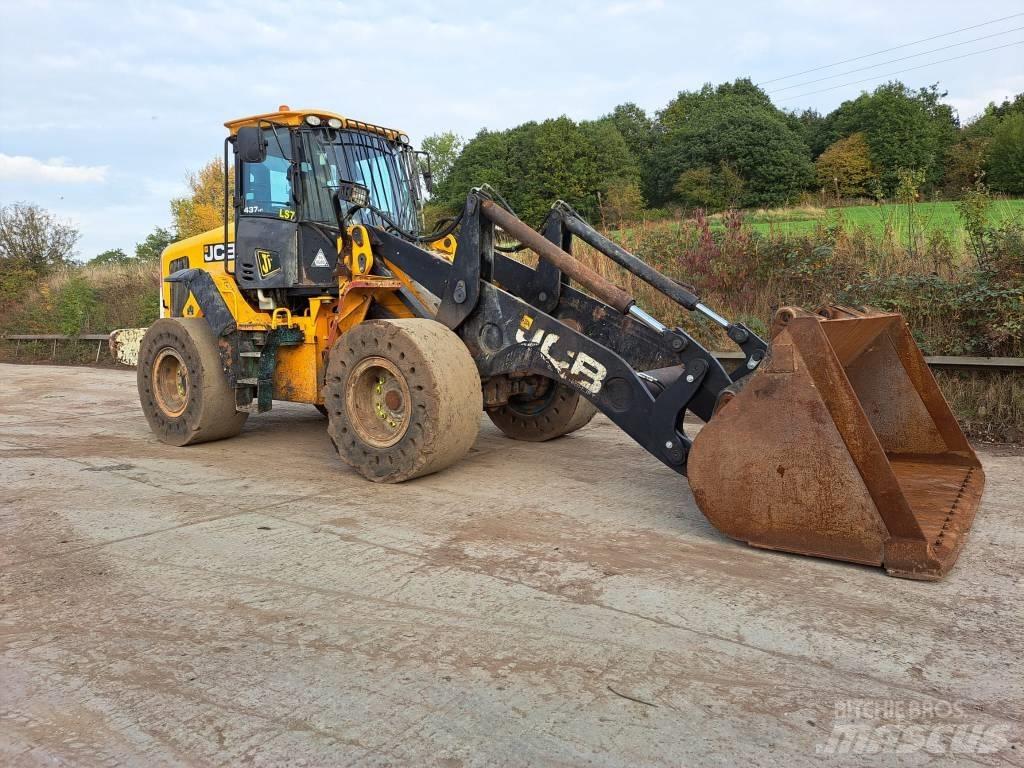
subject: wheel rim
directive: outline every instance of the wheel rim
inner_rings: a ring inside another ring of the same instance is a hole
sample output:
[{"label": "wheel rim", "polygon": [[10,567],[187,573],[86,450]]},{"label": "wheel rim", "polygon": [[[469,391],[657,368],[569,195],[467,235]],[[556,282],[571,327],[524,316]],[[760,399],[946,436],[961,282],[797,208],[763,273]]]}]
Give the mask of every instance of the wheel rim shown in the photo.
[{"label": "wheel rim", "polygon": [[527,399],[522,395],[515,395],[508,400],[507,406],[509,410],[520,416],[527,417],[541,416],[552,404],[560,392],[557,384],[553,382],[548,386],[547,391],[538,398]]},{"label": "wheel rim", "polygon": [[174,348],[164,348],[157,355],[153,364],[153,391],[158,405],[165,414],[172,417],[180,416],[187,409],[191,386],[188,369],[179,353]]},{"label": "wheel rim", "polygon": [[394,363],[382,357],[370,357],[361,361],[349,376],[345,396],[345,405],[353,428],[365,443],[378,448],[387,448],[400,441],[408,429],[411,403],[409,388],[405,378]]}]

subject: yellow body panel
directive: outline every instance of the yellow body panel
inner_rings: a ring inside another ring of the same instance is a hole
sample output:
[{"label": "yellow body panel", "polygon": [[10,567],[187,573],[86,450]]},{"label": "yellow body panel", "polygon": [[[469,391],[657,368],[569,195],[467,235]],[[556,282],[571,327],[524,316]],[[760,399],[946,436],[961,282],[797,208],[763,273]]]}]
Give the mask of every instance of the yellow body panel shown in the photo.
[{"label": "yellow body panel", "polygon": [[319,117],[324,121],[333,118],[341,121],[343,129],[359,130],[366,131],[384,136],[390,140],[400,140],[402,136],[408,142],[408,137],[401,131],[358,121],[330,111],[315,109],[305,109],[295,110],[282,106],[278,111],[231,120],[225,123],[231,135],[235,135],[240,127],[271,123],[293,127],[302,125],[307,115],[314,115]]},{"label": "yellow body panel", "polygon": [[[323,402],[320,394],[328,350],[334,340],[365,319],[371,304],[376,300],[395,317],[412,317],[409,309],[393,294],[403,283],[368,274],[372,261],[368,235],[363,231],[364,248],[353,247],[352,279],[339,278],[339,299],[329,294],[307,298],[308,305],[300,315],[279,309],[272,313],[253,307],[245,298],[219,256],[223,251],[224,229],[218,228],[170,245],[161,256],[161,276],[165,277],[175,271],[187,268],[202,269],[209,273],[241,331],[266,331],[285,325],[301,330],[305,340],[299,345],[279,347],[274,375],[274,399],[319,404]],[[161,289],[161,316],[171,316],[171,285],[164,282]],[[202,312],[193,296],[189,296],[182,313],[185,317],[200,317]],[[229,245],[233,245],[233,226],[228,226]],[[233,259],[228,262],[229,269],[234,269]]]}]

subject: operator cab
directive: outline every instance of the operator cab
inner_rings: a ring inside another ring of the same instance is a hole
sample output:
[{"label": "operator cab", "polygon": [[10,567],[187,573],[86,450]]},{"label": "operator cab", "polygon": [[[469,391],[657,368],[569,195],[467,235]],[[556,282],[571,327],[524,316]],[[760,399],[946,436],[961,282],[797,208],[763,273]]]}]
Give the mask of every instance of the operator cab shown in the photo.
[{"label": "operator cab", "polygon": [[263,310],[289,305],[292,299],[336,291],[338,216],[335,210],[335,194],[346,181],[366,187],[369,206],[354,209],[348,202],[339,202],[346,223],[364,224],[402,233],[418,233],[422,228],[423,184],[429,184],[429,171],[421,174],[417,154],[405,134],[322,111],[293,111],[284,106],[277,112],[227,123],[235,155],[235,276],[239,286],[256,299]]}]

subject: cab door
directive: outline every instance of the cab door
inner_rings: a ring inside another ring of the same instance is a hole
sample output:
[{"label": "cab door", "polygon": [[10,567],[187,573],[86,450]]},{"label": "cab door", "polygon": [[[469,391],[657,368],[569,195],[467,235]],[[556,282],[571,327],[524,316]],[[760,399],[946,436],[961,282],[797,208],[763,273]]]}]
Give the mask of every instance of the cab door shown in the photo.
[{"label": "cab door", "polygon": [[263,128],[266,152],[263,162],[245,162],[239,158],[236,145],[236,179],[240,187],[236,215],[236,280],[241,288],[265,290],[290,287],[298,281],[298,206],[292,188],[293,171],[291,139],[287,128]]}]

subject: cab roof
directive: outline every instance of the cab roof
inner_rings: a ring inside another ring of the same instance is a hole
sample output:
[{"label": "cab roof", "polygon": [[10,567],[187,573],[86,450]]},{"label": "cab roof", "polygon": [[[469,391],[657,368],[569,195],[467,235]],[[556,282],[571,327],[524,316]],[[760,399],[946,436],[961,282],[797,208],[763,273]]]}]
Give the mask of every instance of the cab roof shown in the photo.
[{"label": "cab roof", "polygon": [[332,118],[341,121],[343,129],[354,130],[360,130],[379,134],[390,140],[400,140],[404,136],[404,143],[408,143],[408,136],[401,131],[371,124],[349,118],[327,110],[313,109],[304,109],[294,110],[286,105],[281,105],[277,111],[230,120],[224,124],[234,136],[240,127],[269,122],[281,125],[298,126],[303,124],[307,116],[312,115],[318,116],[325,122]]}]

